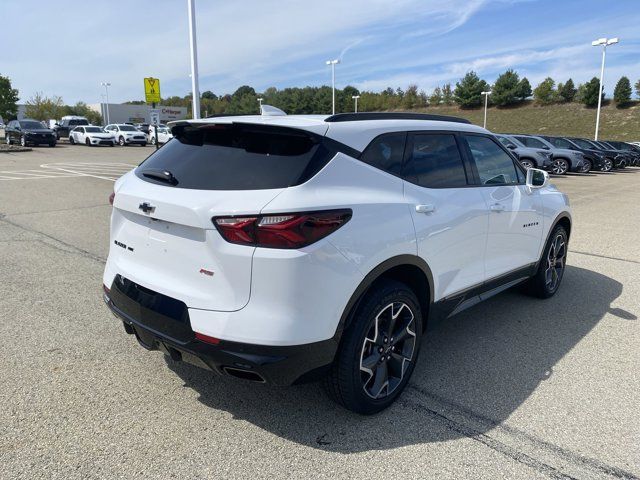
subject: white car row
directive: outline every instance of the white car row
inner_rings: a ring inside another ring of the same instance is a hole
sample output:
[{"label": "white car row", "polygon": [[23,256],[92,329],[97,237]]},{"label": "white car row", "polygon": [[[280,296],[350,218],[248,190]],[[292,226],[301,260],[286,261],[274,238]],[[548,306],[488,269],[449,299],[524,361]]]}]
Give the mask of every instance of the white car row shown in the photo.
[{"label": "white car row", "polygon": [[97,146],[101,145],[114,146],[117,142],[120,146],[133,145],[140,145],[145,146],[148,142],[155,145],[157,141],[162,144],[165,143],[173,137],[169,128],[165,126],[159,126],[157,130],[157,139],[155,133],[155,129],[150,129],[149,134],[145,134],[133,126],[128,124],[110,124],[103,128],[98,126],[79,126],[73,129],[69,135],[69,142],[72,144],[84,144],[88,146]]}]

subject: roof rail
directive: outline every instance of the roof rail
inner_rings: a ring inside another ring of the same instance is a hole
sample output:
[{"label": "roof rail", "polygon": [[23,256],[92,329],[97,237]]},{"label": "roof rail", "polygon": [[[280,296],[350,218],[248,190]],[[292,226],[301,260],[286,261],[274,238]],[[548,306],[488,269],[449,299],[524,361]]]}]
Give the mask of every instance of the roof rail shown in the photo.
[{"label": "roof rail", "polygon": [[380,120],[422,120],[441,121],[471,124],[469,120],[458,117],[442,115],[404,112],[362,112],[360,113],[345,113],[335,114],[326,118],[324,122],[338,122],[357,121]]}]

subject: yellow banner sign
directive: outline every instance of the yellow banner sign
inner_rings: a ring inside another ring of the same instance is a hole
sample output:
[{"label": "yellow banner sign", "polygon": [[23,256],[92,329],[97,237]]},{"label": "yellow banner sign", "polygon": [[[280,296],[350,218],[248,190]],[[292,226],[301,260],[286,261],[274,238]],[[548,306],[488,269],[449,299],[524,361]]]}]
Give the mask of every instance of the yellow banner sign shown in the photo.
[{"label": "yellow banner sign", "polygon": [[160,83],[159,79],[151,77],[144,78],[145,99],[146,103],[160,103]]}]

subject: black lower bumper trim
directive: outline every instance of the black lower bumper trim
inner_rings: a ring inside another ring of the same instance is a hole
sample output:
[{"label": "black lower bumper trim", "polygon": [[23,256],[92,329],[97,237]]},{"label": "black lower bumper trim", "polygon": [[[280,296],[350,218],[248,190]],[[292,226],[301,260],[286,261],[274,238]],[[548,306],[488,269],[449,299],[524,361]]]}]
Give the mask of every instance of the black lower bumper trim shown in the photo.
[{"label": "black lower bumper trim", "polygon": [[197,340],[193,337],[177,339],[169,336],[164,332],[141,322],[115,305],[110,296],[105,294],[104,300],[115,316],[122,320],[126,333],[135,335],[139,343],[148,350],[159,350],[177,361],[183,361],[212,371],[221,375],[227,375],[281,386],[285,386],[317,379],[329,369],[337,350],[338,343],[335,338],[309,344],[289,346],[273,346],[249,344],[221,340],[219,344],[214,345]]}]

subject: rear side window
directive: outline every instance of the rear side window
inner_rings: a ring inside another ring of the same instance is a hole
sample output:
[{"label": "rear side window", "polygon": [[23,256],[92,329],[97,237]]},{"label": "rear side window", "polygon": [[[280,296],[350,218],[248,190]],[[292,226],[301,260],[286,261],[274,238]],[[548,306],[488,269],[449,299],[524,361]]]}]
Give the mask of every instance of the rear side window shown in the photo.
[{"label": "rear side window", "polygon": [[374,139],[367,147],[362,154],[360,158],[363,162],[389,173],[396,175],[400,175],[402,168],[402,164],[405,146],[406,132],[397,132],[399,133],[384,134]]},{"label": "rear side window", "polygon": [[553,145],[556,147],[560,148],[573,149],[574,147],[570,142],[564,139],[560,138],[548,138],[547,140]]},{"label": "rear side window", "polygon": [[416,134],[412,136],[410,154],[403,175],[407,181],[428,188],[451,188],[467,186],[467,179],[462,158],[453,134]]},{"label": "rear side window", "polygon": [[544,149],[548,148],[547,147],[544,143],[539,140],[535,138],[529,137],[525,137],[517,136],[519,137],[515,137],[522,142],[522,143],[528,147]]},{"label": "rear side window", "polygon": [[[249,190],[283,188],[300,184],[315,175],[337,153],[330,140],[303,131],[287,128],[235,124],[177,127],[173,129],[175,140],[170,141],[144,161],[136,170],[136,175],[143,180],[179,188],[210,190]],[[170,182],[162,180],[154,172],[170,172]]]},{"label": "rear side window", "polygon": [[467,142],[477,169],[481,185],[490,185],[519,184],[519,177],[513,159],[489,137],[470,135],[464,135]]}]

